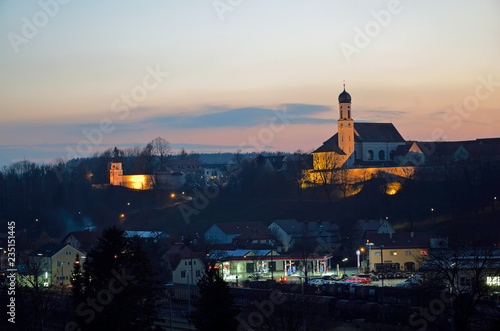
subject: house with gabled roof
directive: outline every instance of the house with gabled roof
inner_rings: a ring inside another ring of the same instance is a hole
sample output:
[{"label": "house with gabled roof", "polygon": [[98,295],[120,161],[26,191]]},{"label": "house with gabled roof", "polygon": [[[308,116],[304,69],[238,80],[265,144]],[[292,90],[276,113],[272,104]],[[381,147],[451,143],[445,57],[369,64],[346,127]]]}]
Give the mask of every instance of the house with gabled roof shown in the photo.
[{"label": "house with gabled roof", "polygon": [[68,244],[78,250],[82,252],[86,252],[96,243],[98,239],[99,233],[92,231],[86,230],[84,231],[76,231],[68,233],[60,242],[64,244]]},{"label": "house with gabled roof", "polygon": [[304,236],[309,237],[314,237],[318,244],[324,245],[327,244],[330,251],[340,245],[340,236],[339,227],[332,221],[315,221],[311,222],[309,221],[299,222],[294,219],[283,219],[281,220],[274,220],[269,226],[269,231],[279,239],[283,244],[283,251],[286,252],[291,249],[292,249],[296,241]]},{"label": "house with gabled roof", "polygon": [[399,233],[370,233],[367,237],[368,242],[372,244],[371,247],[365,247],[369,255],[370,269],[380,273],[383,269],[385,272],[414,271],[419,269],[428,255],[428,251],[431,246],[431,233],[427,232],[401,232]]},{"label": "house with gabled roof", "polygon": [[[36,265],[37,274],[36,276],[41,278],[46,285],[67,286],[71,284],[71,278],[75,261],[77,261],[77,255],[83,269],[86,256],[85,253],[65,243],[49,243],[41,246],[32,252],[29,259],[29,263],[31,266]],[[29,272],[33,271],[33,268],[27,268]]]},{"label": "house with gabled roof", "polygon": [[255,232],[260,232],[267,233],[267,228],[265,224],[259,221],[253,222],[235,222],[215,223],[205,232],[204,236],[205,242],[213,244],[220,243],[232,243],[233,239],[243,234]]},{"label": "house with gabled roof", "polygon": [[161,258],[167,271],[167,281],[180,284],[196,284],[203,275],[206,267],[203,261],[206,256],[201,252],[195,252],[190,248],[182,243],[177,243],[168,249]]}]

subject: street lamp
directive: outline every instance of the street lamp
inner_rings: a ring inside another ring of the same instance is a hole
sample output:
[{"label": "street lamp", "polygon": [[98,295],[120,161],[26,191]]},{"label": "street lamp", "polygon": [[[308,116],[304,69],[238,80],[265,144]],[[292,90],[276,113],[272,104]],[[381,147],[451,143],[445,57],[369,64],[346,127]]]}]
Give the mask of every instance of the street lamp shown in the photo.
[{"label": "street lamp", "polygon": [[369,247],[369,260],[368,258],[369,262],[368,260],[369,265],[368,268],[369,268],[369,272],[371,272],[372,268],[371,270],[371,247],[375,244],[373,243],[367,242],[366,245],[367,246]]},{"label": "street lamp", "polygon": [[348,258],[344,258],[342,261],[344,265],[344,276],[346,273],[346,269],[345,264],[348,260]]}]

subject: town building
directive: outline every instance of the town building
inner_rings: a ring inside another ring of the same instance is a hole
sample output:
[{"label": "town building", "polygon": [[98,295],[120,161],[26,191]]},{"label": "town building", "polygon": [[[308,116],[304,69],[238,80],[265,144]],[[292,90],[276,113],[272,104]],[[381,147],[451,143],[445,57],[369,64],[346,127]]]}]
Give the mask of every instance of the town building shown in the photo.
[{"label": "town building", "polygon": [[310,221],[299,222],[294,219],[273,220],[268,228],[270,232],[276,236],[283,244],[283,251],[287,252],[292,249],[297,241],[301,241],[305,238],[313,238],[317,249],[331,252],[340,246],[340,236],[339,227],[332,221]]},{"label": "town building", "polygon": [[350,94],[346,92],[344,87],[344,91],[338,96],[339,108],[338,132],[326,141],[317,149],[313,153],[313,162],[314,170],[326,170],[334,168],[351,168],[359,166],[371,167],[372,166],[395,166],[395,152],[398,147],[407,143],[392,123],[371,123],[363,122],[355,123],[352,117],[351,109],[352,101]]},{"label": "town building", "polygon": [[177,243],[168,249],[161,258],[167,271],[167,281],[178,284],[196,284],[204,274],[206,267],[203,261],[206,257],[202,252],[193,252],[192,249],[186,246],[182,243]]},{"label": "town building", "polygon": [[[29,259],[28,264],[25,268],[28,273],[35,271],[38,278],[40,278],[45,286],[67,286],[71,284],[71,278],[73,271],[74,264],[77,258],[83,269],[86,256],[83,252],[65,243],[61,243],[59,244],[44,244],[32,252]],[[30,275],[34,277],[35,275]]]},{"label": "town building", "polygon": [[366,238],[365,252],[368,252],[369,260],[369,267],[370,271],[381,272],[400,272],[407,271],[412,272],[420,269],[428,255],[428,251],[430,247],[431,239],[431,234],[427,232],[401,232],[399,233],[369,233]]},{"label": "town building", "polygon": [[249,233],[256,232],[267,233],[267,228],[265,224],[261,222],[258,221],[254,222],[235,222],[215,223],[205,232],[204,237],[205,242],[211,244],[224,243],[228,244],[233,242],[233,239],[241,235]]}]

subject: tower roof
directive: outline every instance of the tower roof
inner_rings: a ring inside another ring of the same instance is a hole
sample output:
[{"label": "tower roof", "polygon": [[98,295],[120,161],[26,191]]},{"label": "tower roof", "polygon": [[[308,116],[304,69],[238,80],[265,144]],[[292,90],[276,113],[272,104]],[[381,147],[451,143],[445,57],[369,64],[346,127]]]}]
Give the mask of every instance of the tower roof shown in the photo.
[{"label": "tower roof", "polygon": [[345,86],[344,84],[344,89],[342,93],[339,95],[338,99],[339,103],[351,103],[351,98],[350,94],[345,91]]}]

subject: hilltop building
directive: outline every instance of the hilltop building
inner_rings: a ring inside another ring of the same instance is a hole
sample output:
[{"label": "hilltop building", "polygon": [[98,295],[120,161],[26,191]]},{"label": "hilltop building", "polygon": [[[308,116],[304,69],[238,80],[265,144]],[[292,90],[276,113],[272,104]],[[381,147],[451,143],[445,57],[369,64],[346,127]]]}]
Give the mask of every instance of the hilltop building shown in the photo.
[{"label": "hilltop building", "polygon": [[395,153],[398,147],[407,143],[392,123],[355,123],[351,115],[351,97],[349,93],[345,91],[345,84],[344,91],[338,96],[339,108],[338,132],[327,140],[317,149],[313,153],[313,160],[314,170],[322,170],[336,168],[351,168],[361,166],[396,166]]}]

